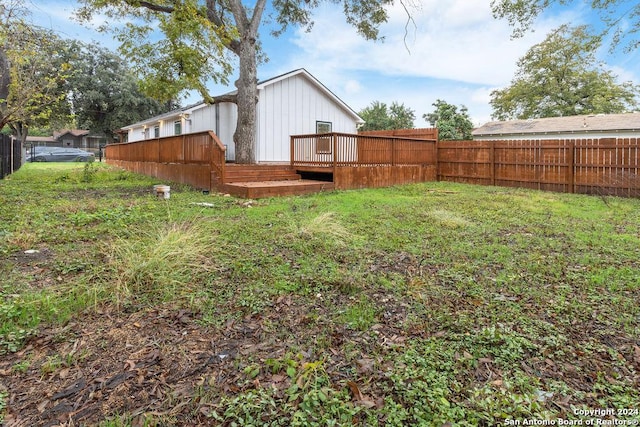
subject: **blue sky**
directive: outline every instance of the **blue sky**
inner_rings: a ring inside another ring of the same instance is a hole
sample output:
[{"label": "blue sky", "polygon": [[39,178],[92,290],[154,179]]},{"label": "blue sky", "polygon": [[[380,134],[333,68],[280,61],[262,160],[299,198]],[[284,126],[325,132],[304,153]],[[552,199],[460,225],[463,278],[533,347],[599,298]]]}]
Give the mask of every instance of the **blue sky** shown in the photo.
[{"label": "blue sky", "polygon": [[[338,6],[329,3],[317,10],[312,31],[306,32],[300,29],[291,29],[278,38],[271,37],[266,23],[261,33],[263,48],[270,61],[259,66],[259,79],[265,79],[299,68],[306,69],[355,110],[359,111],[374,101],[403,103],[416,112],[416,127],[428,127],[421,115],[434,111],[432,104],[438,99],[467,107],[475,126],[490,121],[491,109],[489,103],[491,91],[508,85],[513,77],[517,61],[533,45],[541,41],[550,30],[564,23],[579,24],[597,23],[597,15],[583,5],[550,10],[535,23],[536,31],[516,40],[510,39],[511,30],[506,22],[492,18],[489,0],[414,0],[417,8],[412,11],[414,22],[407,26],[407,15],[401,6],[390,8],[390,21],[381,27],[384,43],[365,41],[346,23]],[[93,41],[115,51],[117,43],[109,36],[78,25],[72,17],[77,2],[54,0],[31,0],[32,18],[38,25],[58,31],[62,37]],[[640,52],[611,54],[603,48],[600,57],[619,77],[620,81],[640,82]],[[211,86],[213,95],[226,92],[228,88]],[[192,94],[183,103],[197,101],[200,96]]]}]

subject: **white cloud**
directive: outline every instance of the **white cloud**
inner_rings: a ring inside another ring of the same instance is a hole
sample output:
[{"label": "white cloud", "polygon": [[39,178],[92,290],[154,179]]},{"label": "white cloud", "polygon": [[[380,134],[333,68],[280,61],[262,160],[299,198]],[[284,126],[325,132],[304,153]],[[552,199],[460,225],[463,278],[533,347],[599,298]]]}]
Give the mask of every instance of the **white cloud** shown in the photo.
[{"label": "white cloud", "polygon": [[510,39],[511,28],[505,23],[494,19],[491,15],[488,4],[461,0],[446,2],[430,0],[423,4],[421,13],[413,17],[414,22],[409,21],[406,12],[397,6],[390,11],[391,20],[380,30],[386,39],[384,43],[366,41],[345,23],[340,11],[334,7],[323,7],[318,11],[314,28],[310,33],[298,30],[293,40],[301,52],[291,55],[299,63],[311,64],[322,63],[324,67],[377,72],[388,75],[405,75],[454,80],[471,83],[498,85],[507,83],[515,70],[515,62],[532,44],[541,40],[548,30],[560,21],[549,21],[540,26],[538,32],[516,41]]},{"label": "white cloud", "polygon": [[[389,10],[390,21],[380,29],[385,39],[385,43],[366,41],[347,24],[338,7],[322,6],[315,15],[315,24],[312,32],[296,31],[291,39],[294,47],[279,65],[284,70],[302,67],[306,68],[333,90],[355,109],[360,110],[374,101],[389,102],[398,101],[414,109],[418,118],[415,125],[423,127],[422,114],[432,111],[432,103],[439,98],[456,105],[466,105],[476,125],[490,120],[491,109],[489,103],[491,91],[509,84],[516,70],[516,62],[534,44],[542,41],[549,31],[565,22],[580,23],[582,17],[580,9],[540,19],[536,25],[536,31],[516,40],[511,39],[512,30],[506,22],[494,19],[488,2],[464,0],[423,0],[410,10],[413,20],[408,20],[407,12],[398,3]],[[358,81],[358,86],[349,86],[346,81]],[[616,70],[622,77],[630,74]]]}]

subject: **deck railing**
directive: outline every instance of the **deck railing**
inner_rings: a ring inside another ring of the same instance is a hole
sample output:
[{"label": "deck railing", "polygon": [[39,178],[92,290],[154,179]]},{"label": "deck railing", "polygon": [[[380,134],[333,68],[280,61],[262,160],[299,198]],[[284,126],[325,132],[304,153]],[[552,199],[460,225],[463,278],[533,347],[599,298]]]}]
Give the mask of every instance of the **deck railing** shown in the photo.
[{"label": "deck railing", "polygon": [[322,168],[333,168],[343,166],[375,166],[388,165],[393,166],[431,164],[437,163],[436,150],[436,140],[427,140],[402,137],[382,136],[370,136],[340,133],[330,133],[326,134],[298,135],[291,136],[291,164],[295,167]]},{"label": "deck railing", "polygon": [[221,182],[224,183],[225,172],[226,156],[226,148],[215,133],[211,131],[208,132],[210,138],[212,142],[211,151],[211,166],[213,171]]},{"label": "deck railing", "polygon": [[209,164],[212,160],[212,147],[218,144],[224,148],[213,132],[200,132],[195,133],[123,143],[110,144],[105,147],[105,156],[112,160],[167,163],[194,164]]},{"label": "deck railing", "polygon": [[211,131],[195,133],[123,143],[110,144],[105,147],[105,156],[108,162],[112,162],[133,171],[185,183],[207,189],[211,187],[211,171],[215,173],[221,181],[224,176],[226,149],[217,136]]}]

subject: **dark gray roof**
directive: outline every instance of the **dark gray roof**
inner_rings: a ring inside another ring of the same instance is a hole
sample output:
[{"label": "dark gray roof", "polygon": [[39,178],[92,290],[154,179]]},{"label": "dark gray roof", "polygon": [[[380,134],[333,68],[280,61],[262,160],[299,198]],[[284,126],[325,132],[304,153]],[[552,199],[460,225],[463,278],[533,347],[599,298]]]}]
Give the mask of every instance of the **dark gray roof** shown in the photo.
[{"label": "dark gray roof", "polygon": [[627,113],[623,114],[609,114],[587,115],[521,120],[499,121],[490,122],[472,131],[474,136],[509,135],[559,133],[581,133],[611,131],[627,131],[640,130],[640,113]]}]

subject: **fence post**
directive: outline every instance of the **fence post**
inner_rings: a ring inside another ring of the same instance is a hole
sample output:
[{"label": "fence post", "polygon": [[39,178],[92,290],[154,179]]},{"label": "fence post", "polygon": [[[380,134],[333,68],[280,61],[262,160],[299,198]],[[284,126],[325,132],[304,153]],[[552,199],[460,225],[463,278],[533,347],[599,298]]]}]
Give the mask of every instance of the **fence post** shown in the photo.
[{"label": "fence post", "polygon": [[439,140],[436,134],[436,138],[434,142],[435,158],[435,172],[436,176],[435,177],[436,181],[440,181],[440,173],[439,166],[440,168],[439,157]]},{"label": "fence post", "polygon": [[489,141],[490,147],[490,174],[491,186],[495,186],[496,179],[495,162],[495,141]]},{"label": "fence post", "polygon": [[575,189],[574,190],[575,182],[575,140],[568,140],[569,144],[567,156],[567,165],[568,169],[567,178],[568,193],[574,193]]}]

